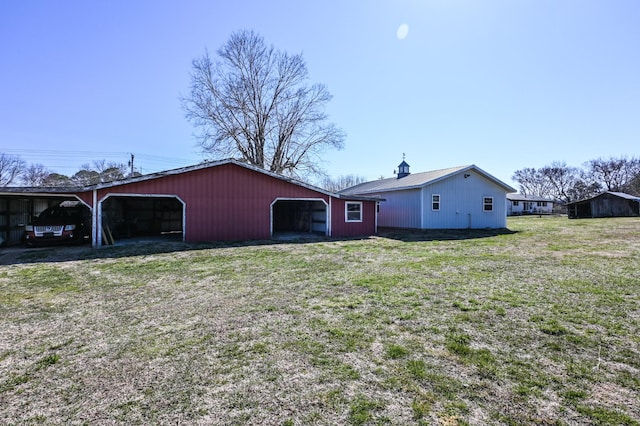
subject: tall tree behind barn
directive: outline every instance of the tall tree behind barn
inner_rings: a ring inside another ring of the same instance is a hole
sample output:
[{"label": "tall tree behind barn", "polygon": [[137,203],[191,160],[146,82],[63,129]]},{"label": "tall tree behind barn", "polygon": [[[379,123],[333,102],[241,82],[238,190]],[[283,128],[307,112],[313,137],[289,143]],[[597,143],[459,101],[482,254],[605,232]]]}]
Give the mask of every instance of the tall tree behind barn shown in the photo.
[{"label": "tall tree behind barn", "polygon": [[20,157],[3,153],[0,153],[0,186],[8,186],[13,184],[23,172],[26,167],[26,163]]},{"label": "tall tree behind barn", "polygon": [[262,37],[252,31],[240,31],[233,34],[224,46],[218,50],[218,60],[213,60],[207,53],[192,62],[191,87],[190,95],[181,100],[187,117],[199,130],[199,143],[203,151],[219,158],[235,157],[247,163],[279,174],[292,175],[302,175],[319,172],[320,155],[327,148],[343,148],[344,133],[329,121],[324,109],[331,97],[326,87],[321,84],[307,85],[308,72],[301,54],[291,55],[266,45]]}]

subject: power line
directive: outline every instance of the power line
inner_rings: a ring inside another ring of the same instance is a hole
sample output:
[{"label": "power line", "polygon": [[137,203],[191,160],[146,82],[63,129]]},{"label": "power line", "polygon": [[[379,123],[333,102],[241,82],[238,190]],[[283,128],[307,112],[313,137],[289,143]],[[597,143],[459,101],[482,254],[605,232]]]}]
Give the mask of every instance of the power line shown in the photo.
[{"label": "power line", "polygon": [[[69,164],[75,162],[80,163],[80,159],[83,163],[90,161],[109,160],[120,163],[125,164],[130,160],[131,155],[135,155],[137,168],[148,173],[163,170],[170,168],[188,166],[196,161],[182,158],[162,156],[153,154],[125,152],[126,151],[104,151],[70,150],[34,149],[28,149],[4,148],[0,147],[0,153],[16,155],[31,163],[46,163],[49,159],[53,164],[44,164],[47,168],[55,170],[77,171],[81,168],[80,164],[74,165]],[[66,160],[65,165],[62,160]]]}]

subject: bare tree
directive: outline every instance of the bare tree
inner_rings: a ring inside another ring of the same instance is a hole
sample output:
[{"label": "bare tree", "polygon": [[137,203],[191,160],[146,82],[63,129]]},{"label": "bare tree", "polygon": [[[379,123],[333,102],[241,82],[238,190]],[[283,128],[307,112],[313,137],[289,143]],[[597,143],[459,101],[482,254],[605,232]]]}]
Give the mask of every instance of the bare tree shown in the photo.
[{"label": "bare tree", "polygon": [[592,180],[599,183],[608,191],[624,191],[627,186],[640,174],[640,160],[635,158],[628,159],[627,157],[615,158],[611,157],[608,161],[601,158],[585,162],[586,172]]},{"label": "bare tree", "polygon": [[26,167],[20,177],[21,183],[26,186],[30,186],[35,187],[44,186],[44,180],[52,173],[42,164],[31,164]]},{"label": "bare tree", "polygon": [[543,176],[547,179],[551,187],[551,197],[567,202],[573,201],[570,194],[571,187],[572,189],[579,177],[579,170],[573,167],[567,166],[565,162],[553,162],[551,165],[543,167],[540,171]]},{"label": "bare tree", "polygon": [[640,173],[638,173],[635,178],[630,181],[625,187],[625,192],[626,192],[632,195],[639,196],[640,196]]},{"label": "bare tree", "polygon": [[229,40],[218,51],[218,60],[213,61],[208,53],[192,62],[190,95],[182,100],[183,107],[189,120],[200,130],[199,142],[204,151],[218,157],[238,157],[248,163],[277,173],[297,175],[319,172],[320,154],[327,148],[343,148],[344,133],[333,124],[327,122],[327,114],[323,111],[331,96],[323,84],[307,84],[308,72],[301,54],[291,55],[266,45],[262,37],[251,31],[241,31],[232,34]]},{"label": "bare tree", "polygon": [[0,186],[9,186],[18,180],[19,176],[24,170],[26,166],[26,162],[18,156],[10,155],[4,153],[0,153]]},{"label": "bare tree", "polygon": [[598,182],[592,182],[588,179],[582,178],[577,179],[571,188],[567,192],[568,198],[572,201],[581,200],[589,198],[598,194],[602,192],[602,188]]},{"label": "bare tree", "polygon": [[534,168],[526,168],[521,170],[517,170],[512,177],[513,180],[519,184],[519,190],[523,195],[543,197],[548,197],[551,193],[551,185],[547,178],[542,173],[542,171]]},{"label": "bare tree", "polygon": [[334,192],[338,192],[342,190],[356,185],[365,182],[366,178],[361,176],[351,175],[343,175],[345,176],[340,176],[335,179],[327,176],[322,180],[320,186],[329,191]]}]

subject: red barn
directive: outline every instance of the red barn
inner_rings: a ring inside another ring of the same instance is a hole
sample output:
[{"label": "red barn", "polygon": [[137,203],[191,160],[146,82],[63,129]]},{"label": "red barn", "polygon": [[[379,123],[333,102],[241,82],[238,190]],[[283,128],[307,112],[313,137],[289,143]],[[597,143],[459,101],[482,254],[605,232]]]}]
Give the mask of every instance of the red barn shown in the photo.
[{"label": "red barn", "polygon": [[[311,233],[335,237],[366,236],[377,232],[377,198],[339,195],[235,160],[223,160],[77,189],[61,194],[58,188],[55,192],[56,197],[66,196],[78,198],[92,209],[92,240],[95,247],[114,239],[142,235],[174,235],[191,242],[269,239],[281,233]],[[39,194],[46,193],[46,188],[39,188]]]}]

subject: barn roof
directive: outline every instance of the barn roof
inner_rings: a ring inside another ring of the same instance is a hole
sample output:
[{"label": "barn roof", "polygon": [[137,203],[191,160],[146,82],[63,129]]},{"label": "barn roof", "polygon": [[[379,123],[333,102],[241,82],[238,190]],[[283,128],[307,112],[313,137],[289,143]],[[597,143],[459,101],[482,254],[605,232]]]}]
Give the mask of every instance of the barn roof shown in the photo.
[{"label": "barn roof", "polygon": [[618,192],[608,191],[608,193],[619,197],[627,199],[636,201],[640,201],[640,197],[629,194]]},{"label": "barn roof", "polygon": [[371,194],[413,189],[419,189],[458,174],[473,170],[504,189],[506,192],[515,192],[515,189],[474,165],[467,165],[438,170],[416,173],[400,178],[390,178],[367,182],[353,186],[342,191],[340,193],[345,195],[362,194]]},{"label": "barn roof", "polygon": [[358,197],[350,195],[349,196],[332,192],[326,190],[298,180],[293,178],[274,173],[256,166],[233,159],[226,159],[214,161],[206,161],[199,164],[175,169],[148,174],[117,181],[96,184],[85,188],[85,190],[101,189],[154,179],[187,173],[189,172],[231,164],[241,167],[284,181],[336,198],[347,198],[351,200],[360,200],[364,201],[381,200],[380,198],[370,197]]},{"label": "barn roof", "polygon": [[268,171],[258,167],[232,159],[226,159],[215,161],[208,161],[195,165],[164,171],[108,182],[85,186],[65,187],[6,187],[0,188],[0,193],[11,194],[47,195],[56,194],[70,194],[120,186],[128,184],[177,175],[199,170],[231,164],[241,167],[297,185],[332,197],[360,201],[381,201],[382,199],[378,197],[350,195],[334,193],[298,180]]},{"label": "barn roof", "polygon": [[55,194],[66,195],[78,192],[82,192],[84,190],[83,187],[15,187],[0,187],[0,195],[20,194],[37,195],[50,195]]},{"label": "barn roof", "polygon": [[601,196],[605,194],[609,194],[617,197],[633,201],[637,201],[640,202],[640,197],[625,193],[612,191],[606,191],[592,197],[584,199],[573,201],[567,204],[570,205],[586,202],[592,200]]}]

